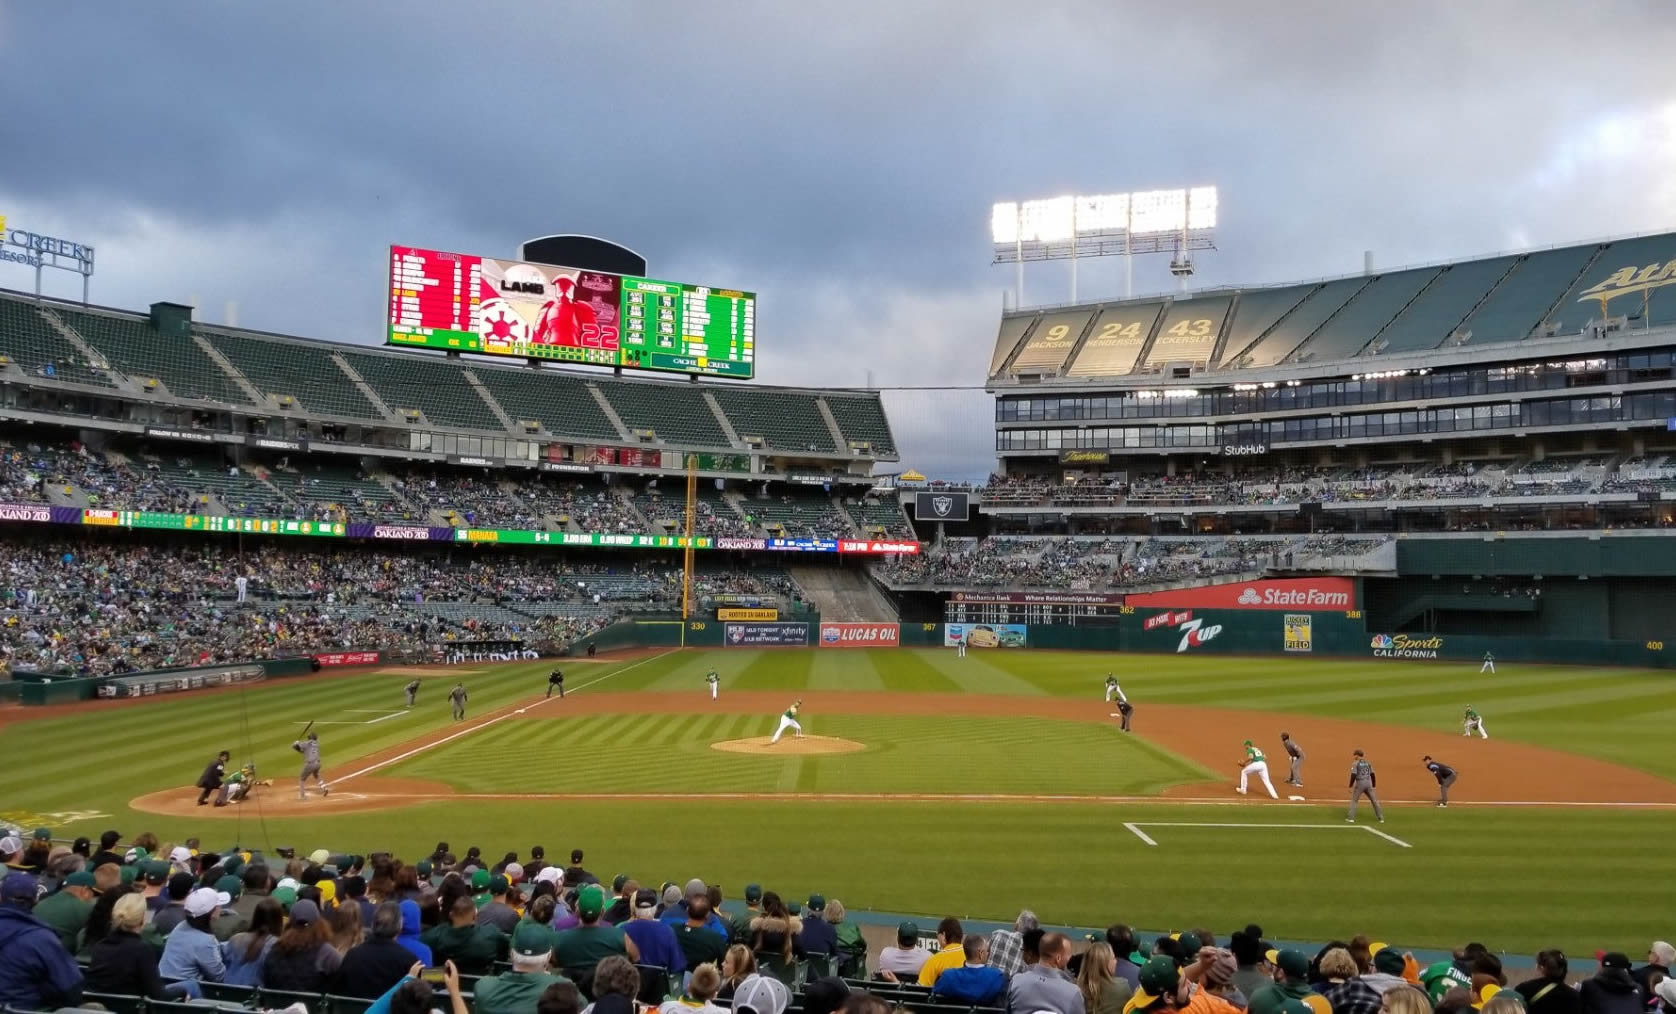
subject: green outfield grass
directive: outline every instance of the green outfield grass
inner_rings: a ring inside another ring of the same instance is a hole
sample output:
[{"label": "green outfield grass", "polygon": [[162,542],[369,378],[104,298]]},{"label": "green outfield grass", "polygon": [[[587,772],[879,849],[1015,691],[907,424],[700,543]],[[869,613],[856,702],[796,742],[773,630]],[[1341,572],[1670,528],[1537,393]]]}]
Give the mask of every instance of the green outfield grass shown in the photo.
[{"label": "green outfield grass", "polygon": [[[53,826],[61,836],[150,829],[169,839],[198,834],[209,847],[237,841],[421,854],[442,837],[459,849],[587,848],[591,868],[657,880],[700,875],[733,889],[753,879],[796,895],[816,889],[860,908],[1007,919],[1026,903],[1052,921],[1094,925],[1117,919],[1155,930],[1203,924],[1222,931],[1255,918],[1277,937],[1318,940],[1363,930],[1408,946],[1449,946],[1470,937],[1519,953],[1546,946],[1640,950],[1667,933],[1676,893],[1668,862],[1676,811],[1419,808],[1396,810],[1383,828],[1410,848],[1343,826],[1340,803],[1290,807],[919,802],[450,800],[370,814],[274,819],[247,805],[236,820],[173,819],[130,811],[134,796],[193,781],[214,750],[228,748],[289,787],[297,766],[288,745],[308,719],[355,724],[320,725],[328,773],[345,774],[351,760],[452,726],[444,696],[453,676],[427,677],[417,709],[401,709],[402,675],[357,675],[262,684],[241,692],[189,695],[13,724],[0,731],[8,750],[0,778],[0,819]],[[712,741],[770,734],[774,717],[712,711],[701,678],[716,667],[727,691],[832,689],[1098,697],[1109,668],[1134,700],[1320,715],[1451,730],[1466,702],[1484,711],[1494,736],[1589,755],[1676,779],[1667,729],[1676,710],[1676,678],[1662,674],[1519,665],[1481,676],[1474,665],[986,651],[959,660],[946,650],[871,651],[690,651],[626,663],[566,664],[571,691],[692,691],[695,713],[543,719],[556,705],[485,728],[378,772],[447,783],[463,793],[657,791],[1146,794],[1207,776],[1198,765],[1097,725],[986,717],[821,716],[812,731],[867,743],[865,753],[793,758],[738,756],[710,750]],[[466,677],[473,716],[540,696],[550,662],[506,666]],[[1172,822],[1336,825],[1323,828],[1158,828]],[[1124,824],[1130,821],[1159,843],[1149,847]]]}]

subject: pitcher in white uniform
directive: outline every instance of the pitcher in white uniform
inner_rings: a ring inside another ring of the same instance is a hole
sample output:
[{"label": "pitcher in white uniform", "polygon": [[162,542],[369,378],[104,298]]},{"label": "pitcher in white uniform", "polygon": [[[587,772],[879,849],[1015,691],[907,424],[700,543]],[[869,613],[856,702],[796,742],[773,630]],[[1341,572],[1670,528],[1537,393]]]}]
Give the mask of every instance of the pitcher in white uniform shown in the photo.
[{"label": "pitcher in white uniform", "polygon": [[796,738],[803,738],[802,727],[796,719],[801,705],[800,698],[792,704],[783,714],[778,727],[770,743],[777,743],[787,729],[794,730]]}]

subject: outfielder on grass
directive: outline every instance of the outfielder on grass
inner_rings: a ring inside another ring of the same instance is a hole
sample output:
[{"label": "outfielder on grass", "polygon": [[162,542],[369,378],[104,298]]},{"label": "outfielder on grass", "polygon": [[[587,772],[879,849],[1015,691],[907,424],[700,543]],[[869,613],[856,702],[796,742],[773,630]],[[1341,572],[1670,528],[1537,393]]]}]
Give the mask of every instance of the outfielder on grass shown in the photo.
[{"label": "outfielder on grass", "polygon": [[716,701],[718,697],[720,679],[719,675],[715,670],[711,670],[706,674],[705,681],[709,687],[711,699]]}]

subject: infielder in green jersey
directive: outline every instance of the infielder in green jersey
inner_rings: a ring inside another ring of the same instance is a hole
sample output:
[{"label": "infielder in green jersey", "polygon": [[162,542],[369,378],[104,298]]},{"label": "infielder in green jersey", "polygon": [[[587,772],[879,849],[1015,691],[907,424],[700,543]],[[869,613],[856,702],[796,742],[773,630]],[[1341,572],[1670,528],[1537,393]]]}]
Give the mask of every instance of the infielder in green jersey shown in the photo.
[{"label": "infielder in green jersey", "polygon": [[1245,756],[1241,763],[1240,779],[1237,791],[1241,794],[1246,794],[1248,778],[1253,773],[1259,778],[1272,798],[1278,799],[1278,795],[1270,779],[1264,753],[1248,739],[1243,742]]},{"label": "infielder in green jersey", "polygon": [[1465,709],[1463,721],[1463,736],[1470,737],[1475,731],[1484,739],[1488,738],[1482,718],[1473,707],[1469,706]]},{"label": "infielder in green jersey", "polygon": [[794,730],[796,738],[803,738],[802,727],[796,719],[801,705],[800,699],[792,704],[783,714],[776,732],[772,738],[771,743],[777,743],[783,734],[788,728]]}]

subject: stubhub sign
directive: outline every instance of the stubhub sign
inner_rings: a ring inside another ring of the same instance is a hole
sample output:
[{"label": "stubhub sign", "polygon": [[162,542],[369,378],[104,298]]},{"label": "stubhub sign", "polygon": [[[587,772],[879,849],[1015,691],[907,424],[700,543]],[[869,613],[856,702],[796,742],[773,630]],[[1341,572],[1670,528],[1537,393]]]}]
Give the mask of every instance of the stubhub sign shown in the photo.
[{"label": "stubhub sign", "polygon": [[1287,610],[1303,608],[1327,610],[1352,610],[1357,608],[1356,583],[1353,579],[1332,577],[1261,580],[1127,595],[1125,605],[1149,608],[1271,610]]}]

